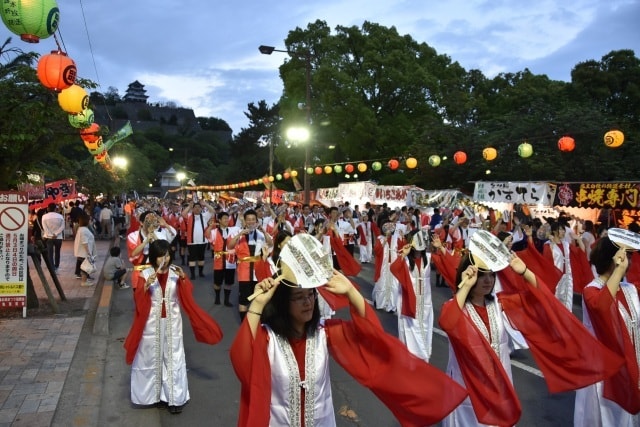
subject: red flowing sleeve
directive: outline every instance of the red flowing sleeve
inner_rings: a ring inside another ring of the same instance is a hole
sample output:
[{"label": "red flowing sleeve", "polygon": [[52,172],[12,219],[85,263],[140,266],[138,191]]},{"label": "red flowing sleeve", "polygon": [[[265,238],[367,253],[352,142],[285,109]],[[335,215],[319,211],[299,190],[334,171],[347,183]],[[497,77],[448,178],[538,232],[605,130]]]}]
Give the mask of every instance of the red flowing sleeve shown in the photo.
[{"label": "red flowing sleeve", "polygon": [[377,237],[381,235],[381,232],[379,228],[375,222],[371,221],[371,227],[373,234],[373,236],[376,240],[377,238]]},{"label": "red flowing sleeve", "polygon": [[469,318],[465,315],[455,299],[451,299],[443,305],[439,321],[440,326],[446,332],[459,364],[463,379],[471,401],[477,419],[484,424],[506,426],[515,425],[521,416],[521,406],[512,384],[497,355]]},{"label": "red flowing sleeve", "polygon": [[272,276],[271,265],[269,262],[263,259],[260,259],[254,263],[254,271],[258,282],[259,282],[267,278]]},{"label": "red flowing sleeve", "polygon": [[584,287],[590,283],[595,278],[585,252],[581,249],[573,245],[570,245],[570,260],[573,282],[573,288],[575,293],[582,293]]},{"label": "red flowing sleeve", "polygon": [[416,297],[409,268],[404,258],[404,257],[399,256],[391,265],[390,268],[391,273],[397,278],[401,286],[402,298],[402,302],[401,315],[416,318]]},{"label": "red flowing sleeve", "polygon": [[621,358],[602,345],[583,325],[579,320],[560,303],[544,284],[534,287],[526,283],[523,278],[508,268],[498,273],[504,291],[497,294],[503,309],[513,326],[522,333],[528,344],[533,356],[544,375],[549,391],[555,393],[578,389],[610,377],[618,370],[622,362]]},{"label": "red flowing sleeve", "polygon": [[628,282],[632,283],[637,289],[640,289],[640,252],[634,251],[631,256],[631,259],[629,264],[629,268],[627,272],[627,278]]},{"label": "red flowing sleeve", "polygon": [[238,421],[238,427],[268,427],[270,418],[271,380],[271,373],[267,350],[268,334],[260,325],[257,330],[255,339],[253,338],[248,321],[244,320],[241,325],[230,349],[230,357],[235,372],[241,384],[241,396]]},{"label": "red flowing sleeve", "polygon": [[[349,306],[350,305],[349,301],[347,297],[343,295],[339,295],[328,291],[325,286],[321,286],[317,288],[317,289],[331,309],[335,311]],[[358,285],[356,283],[349,279],[354,286],[359,289]]]},{"label": "red flowing sleeve", "polygon": [[[526,265],[528,269],[534,273],[538,279],[542,281],[554,295],[558,283],[562,277],[563,273],[559,270],[548,256],[544,256],[531,244],[524,249],[517,252],[518,257],[520,257]],[[545,249],[549,247],[549,245],[545,245]]]},{"label": "red flowing sleeve", "polygon": [[460,256],[449,253],[448,251],[444,254],[440,251],[436,251],[431,253],[431,260],[438,271],[455,294],[457,290],[456,275],[458,266],[460,262]]},{"label": "red flowing sleeve", "polygon": [[177,289],[181,305],[188,317],[194,333],[196,341],[212,345],[217,343],[222,339],[223,335],[222,331],[219,325],[214,319],[209,316],[207,312],[197,305],[192,295],[193,289],[193,283],[186,277],[178,280],[178,285]]},{"label": "red flowing sleeve", "polygon": [[367,305],[364,318],[351,309],[351,321],[347,322],[337,319],[328,320],[325,324],[330,352],[336,361],[358,382],[372,391],[390,410],[402,425],[415,427],[435,424],[445,417],[466,398],[467,393],[460,385],[435,367],[411,354],[399,340],[384,332],[373,309]]},{"label": "red flowing sleeve", "polygon": [[343,274],[347,276],[357,276],[361,270],[361,266],[349,252],[338,238],[335,237],[333,233],[330,233],[330,244],[338,259],[338,263]]},{"label": "red flowing sleeve", "polygon": [[596,336],[605,346],[624,358],[624,364],[613,376],[604,381],[603,393],[604,397],[617,403],[626,411],[632,414],[640,413],[640,390],[638,386],[639,375],[637,362],[635,358],[635,350],[620,314],[615,300],[606,286],[601,289],[593,287],[587,287],[584,291],[583,296]]},{"label": "red flowing sleeve", "polygon": [[379,279],[381,274],[382,264],[384,256],[384,247],[380,240],[376,238],[376,241],[374,247],[374,256],[375,260],[374,269],[375,267],[374,276],[374,282],[377,282]]},{"label": "red flowing sleeve", "polygon": [[146,280],[141,274],[138,278],[138,283],[134,290],[135,311],[133,323],[123,345],[126,351],[126,363],[130,365],[134,360],[151,308],[151,297],[149,292],[145,290],[145,282]]}]

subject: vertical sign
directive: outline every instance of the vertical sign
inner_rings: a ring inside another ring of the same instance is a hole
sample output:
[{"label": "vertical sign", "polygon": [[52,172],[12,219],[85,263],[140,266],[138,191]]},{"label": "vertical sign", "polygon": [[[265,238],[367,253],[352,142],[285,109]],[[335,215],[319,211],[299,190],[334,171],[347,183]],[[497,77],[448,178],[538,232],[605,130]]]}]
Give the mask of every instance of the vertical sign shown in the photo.
[{"label": "vertical sign", "polygon": [[23,308],[23,315],[26,315],[26,304],[28,245],[28,192],[0,191],[0,308]]}]

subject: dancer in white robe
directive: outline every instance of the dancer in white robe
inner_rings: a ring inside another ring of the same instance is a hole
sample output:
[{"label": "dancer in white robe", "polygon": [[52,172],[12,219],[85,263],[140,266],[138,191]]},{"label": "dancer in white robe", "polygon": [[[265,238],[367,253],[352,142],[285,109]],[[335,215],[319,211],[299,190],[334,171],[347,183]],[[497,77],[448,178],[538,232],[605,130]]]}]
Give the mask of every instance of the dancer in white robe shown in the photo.
[{"label": "dancer in white robe", "polygon": [[385,222],[381,227],[383,235],[379,236],[374,247],[375,261],[374,286],[372,292],[372,299],[376,308],[384,310],[388,312],[395,312],[398,306],[399,290],[399,284],[397,280],[390,271],[390,266],[398,258],[398,252],[404,245],[404,240],[395,231],[395,224],[392,222]]}]

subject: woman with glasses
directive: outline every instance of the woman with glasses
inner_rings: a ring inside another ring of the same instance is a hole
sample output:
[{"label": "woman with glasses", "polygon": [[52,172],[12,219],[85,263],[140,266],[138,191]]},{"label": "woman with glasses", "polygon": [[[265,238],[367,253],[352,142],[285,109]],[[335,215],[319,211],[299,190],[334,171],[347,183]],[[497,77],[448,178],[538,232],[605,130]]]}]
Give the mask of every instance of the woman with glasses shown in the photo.
[{"label": "woman with glasses", "polygon": [[394,414],[403,425],[434,425],[463,400],[466,394],[464,390],[440,371],[409,353],[397,339],[385,333],[375,313],[347,277],[334,270],[334,274],[325,286],[327,292],[349,298],[351,321],[336,319],[320,321],[317,290],[299,287],[296,283],[268,278],[258,283],[255,288],[258,295],[252,302],[231,348],[231,360],[242,387],[238,427],[290,426],[336,426],[329,368],[329,353],[353,377],[376,394]]}]

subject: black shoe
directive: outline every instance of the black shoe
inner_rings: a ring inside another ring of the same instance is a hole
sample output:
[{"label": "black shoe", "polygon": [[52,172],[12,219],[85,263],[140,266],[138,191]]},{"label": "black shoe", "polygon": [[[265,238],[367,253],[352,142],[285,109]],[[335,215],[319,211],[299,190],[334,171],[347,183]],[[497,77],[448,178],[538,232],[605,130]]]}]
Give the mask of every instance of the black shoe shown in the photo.
[{"label": "black shoe", "polygon": [[233,307],[233,303],[232,305],[230,302],[226,302],[223,304],[227,307]]},{"label": "black shoe", "polygon": [[190,276],[190,280],[196,280],[196,278],[195,274],[191,274]]},{"label": "black shoe", "polygon": [[206,277],[204,273],[202,271],[200,272],[199,273],[199,277]]}]

